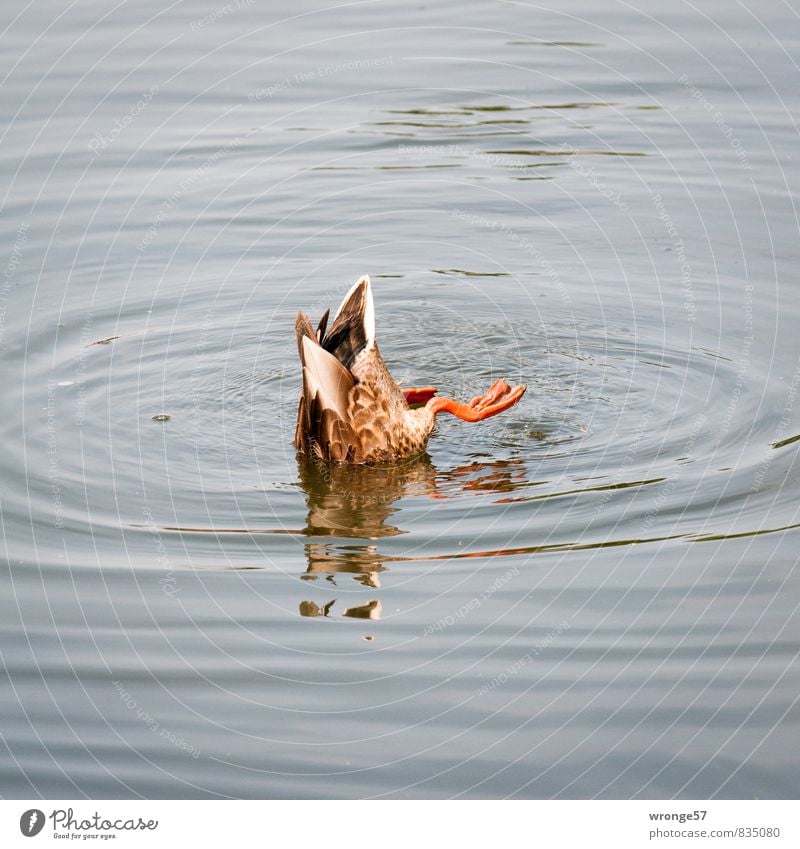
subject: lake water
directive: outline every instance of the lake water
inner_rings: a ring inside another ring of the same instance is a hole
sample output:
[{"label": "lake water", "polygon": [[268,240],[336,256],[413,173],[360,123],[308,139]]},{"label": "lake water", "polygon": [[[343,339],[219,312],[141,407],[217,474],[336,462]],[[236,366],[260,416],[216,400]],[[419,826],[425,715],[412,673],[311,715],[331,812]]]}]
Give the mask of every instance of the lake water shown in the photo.
[{"label": "lake water", "polygon": [[[787,4],[567,2],[351,3],[328,9],[304,2],[68,4],[53,1],[4,5],[0,317],[2,360],[0,495],[3,567],[0,792],[9,797],[234,797],[797,798],[799,737],[800,339],[797,11]],[[291,446],[300,384],[292,321],[299,308],[316,318],[364,273],[372,275],[381,350],[396,378],[467,399],[498,377],[529,384],[524,401],[504,415],[474,426],[444,416],[424,458],[394,467],[325,469],[299,460]]]}]

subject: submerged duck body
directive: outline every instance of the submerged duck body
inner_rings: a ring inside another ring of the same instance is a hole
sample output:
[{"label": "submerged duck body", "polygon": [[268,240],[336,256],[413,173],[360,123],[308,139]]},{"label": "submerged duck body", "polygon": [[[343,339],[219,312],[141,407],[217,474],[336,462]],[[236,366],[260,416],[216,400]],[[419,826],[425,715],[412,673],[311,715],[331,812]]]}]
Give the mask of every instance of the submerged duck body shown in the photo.
[{"label": "submerged duck body", "polygon": [[299,312],[296,321],[296,334],[303,375],[303,387],[299,405],[294,444],[299,451],[314,455],[323,460],[345,463],[372,464],[399,460],[417,455],[424,451],[439,412],[448,412],[467,421],[478,421],[494,415],[517,403],[525,392],[526,386],[511,387],[503,381],[497,381],[486,394],[465,404],[435,395],[436,387],[401,388],[390,374],[381,356],[375,337],[374,307],[369,277],[363,276],[348,292],[328,328],[329,310],[322,318],[315,331],[307,315]]}]

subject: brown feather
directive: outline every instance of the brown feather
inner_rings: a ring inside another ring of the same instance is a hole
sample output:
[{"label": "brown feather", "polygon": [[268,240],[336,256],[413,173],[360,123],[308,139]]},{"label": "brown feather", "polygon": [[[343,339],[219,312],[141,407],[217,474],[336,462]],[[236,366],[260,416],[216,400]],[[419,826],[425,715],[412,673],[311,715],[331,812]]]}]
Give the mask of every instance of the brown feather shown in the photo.
[{"label": "brown feather", "polygon": [[[298,410],[297,420],[294,443],[295,448],[306,453],[309,448],[310,425],[309,408],[305,391],[301,395]],[[303,364],[303,338],[308,337],[314,338],[313,328],[307,315],[298,311],[295,324],[296,339],[301,360]]]},{"label": "brown feather", "polygon": [[295,447],[304,452],[311,450],[323,459],[345,462],[355,454],[357,442],[347,417],[350,395],[354,382],[353,376],[334,356],[321,348],[316,340],[316,336],[306,316],[298,314],[296,329],[303,372],[303,391],[299,406],[295,438]]},{"label": "brown feather", "polygon": [[369,341],[365,325],[365,315],[369,300],[369,282],[363,279],[343,303],[330,329],[321,340],[322,348],[334,355],[346,368],[351,368],[357,355],[366,348]]},{"label": "brown feather", "polygon": [[317,328],[316,337],[317,341],[321,344],[323,339],[324,339],[328,322],[330,313],[330,307],[325,312],[320,321]]},{"label": "brown feather", "polygon": [[293,445],[298,450],[305,453],[308,451],[308,446],[306,436],[308,432],[308,425],[306,413],[306,408],[305,395],[301,394],[298,407],[297,421]]}]

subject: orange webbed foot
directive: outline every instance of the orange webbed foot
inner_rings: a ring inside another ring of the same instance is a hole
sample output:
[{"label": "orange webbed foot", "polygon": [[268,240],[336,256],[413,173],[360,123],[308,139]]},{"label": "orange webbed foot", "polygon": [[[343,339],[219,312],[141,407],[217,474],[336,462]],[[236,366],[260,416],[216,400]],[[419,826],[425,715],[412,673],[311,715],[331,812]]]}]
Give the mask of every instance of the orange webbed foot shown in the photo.
[{"label": "orange webbed foot", "polygon": [[467,421],[474,422],[489,418],[515,405],[525,393],[527,386],[519,385],[513,388],[503,380],[497,380],[484,395],[475,397],[467,405],[447,398],[432,398],[427,405],[434,413],[447,412]]}]

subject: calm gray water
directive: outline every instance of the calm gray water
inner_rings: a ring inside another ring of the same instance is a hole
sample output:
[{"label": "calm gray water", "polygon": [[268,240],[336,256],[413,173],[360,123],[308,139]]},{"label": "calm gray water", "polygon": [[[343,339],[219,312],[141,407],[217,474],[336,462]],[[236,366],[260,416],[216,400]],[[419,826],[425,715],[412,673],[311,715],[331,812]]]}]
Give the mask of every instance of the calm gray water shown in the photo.
[{"label": "calm gray water", "polygon": [[[0,257],[2,633],[0,792],[5,797],[798,797],[799,588],[800,273],[798,140],[800,23],[795,3],[569,2],[349,3],[330,9],[305,2],[15,2],[3,4]],[[299,383],[292,324],[298,307],[317,317],[363,273],[372,275],[382,351],[397,378],[467,399],[500,376],[530,387],[518,408],[480,425],[443,419],[425,457],[393,468],[323,470],[299,461],[291,446]]]}]

